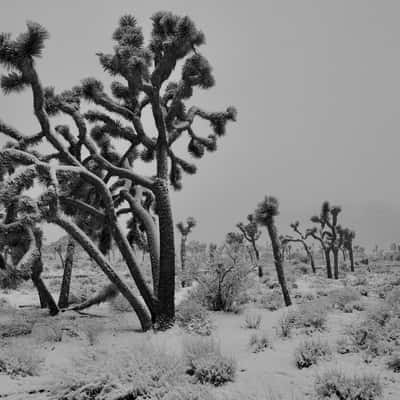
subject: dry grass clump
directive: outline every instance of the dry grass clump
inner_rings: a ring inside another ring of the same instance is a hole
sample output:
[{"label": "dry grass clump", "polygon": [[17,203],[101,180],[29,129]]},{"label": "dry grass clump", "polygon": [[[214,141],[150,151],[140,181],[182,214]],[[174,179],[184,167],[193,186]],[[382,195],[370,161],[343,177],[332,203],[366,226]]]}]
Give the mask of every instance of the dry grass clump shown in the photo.
[{"label": "dry grass clump", "polygon": [[327,359],[331,356],[332,352],[327,342],[325,342],[320,339],[316,339],[312,338],[304,341],[299,344],[295,350],[294,358],[297,368],[301,369],[310,367],[315,364],[319,361],[323,359]]},{"label": "dry grass clump", "polygon": [[250,337],[249,342],[249,346],[252,352],[254,353],[258,353],[263,351],[267,349],[272,349],[273,345],[271,337],[268,333],[269,332],[262,331],[264,332],[253,333]]},{"label": "dry grass clump", "polygon": [[337,369],[328,370],[317,376],[315,383],[315,391],[318,399],[330,399],[334,400],[338,399],[349,400],[375,400],[381,398],[383,391],[379,376],[371,373],[369,374],[365,373],[358,375],[349,376],[349,374]]},{"label": "dry grass clump", "polygon": [[214,327],[213,326],[208,310],[196,301],[189,299],[184,299],[179,305],[176,310],[176,321],[177,325],[183,329],[188,333],[193,333],[205,336],[207,336],[211,334]]},{"label": "dry grass clump", "polygon": [[34,376],[39,375],[41,367],[45,359],[40,354],[38,350],[34,347],[32,343],[18,342],[10,342],[3,344],[0,350],[0,372],[3,373],[14,376]]},{"label": "dry grass clump", "polygon": [[235,379],[236,371],[237,367],[236,362],[233,358],[223,355],[217,342],[213,338],[191,337],[187,337],[183,344],[185,365],[187,366],[186,372],[193,377],[195,382],[211,384],[215,386],[219,386],[232,381]]},{"label": "dry grass clump", "polygon": [[261,314],[255,312],[251,312],[250,311],[246,312],[244,320],[243,327],[249,329],[259,329],[259,328],[261,324],[262,318]]}]

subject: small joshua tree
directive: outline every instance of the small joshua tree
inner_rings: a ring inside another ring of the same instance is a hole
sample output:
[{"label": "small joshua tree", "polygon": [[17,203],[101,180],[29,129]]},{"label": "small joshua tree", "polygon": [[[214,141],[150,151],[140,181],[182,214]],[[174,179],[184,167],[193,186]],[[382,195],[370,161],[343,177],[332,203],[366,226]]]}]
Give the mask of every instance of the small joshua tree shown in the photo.
[{"label": "small joshua tree", "polygon": [[[215,84],[209,63],[197,50],[205,42],[204,35],[188,17],[180,17],[168,12],[159,12],[153,15],[150,42],[146,47],[142,30],[133,16],[128,15],[121,18],[112,37],[116,44],[111,54],[98,53],[100,63],[106,72],[118,79],[111,84],[112,96],[107,93],[99,79],[85,78],[80,85],[59,94],[41,83],[34,60],[41,56],[48,33],[43,27],[36,23],[29,22],[26,31],[13,40],[9,34],[0,34],[0,63],[10,71],[0,80],[4,93],[18,92],[28,88],[32,90],[34,114],[40,126],[39,134],[25,135],[4,122],[0,122],[0,131],[12,140],[0,153],[1,176],[21,165],[2,186],[0,202],[7,207],[12,200],[20,197],[23,191],[40,181],[44,189],[39,197],[31,200],[29,218],[36,223],[45,222],[59,225],[88,253],[135,310],[144,331],[153,326],[162,328],[171,326],[174,319],[175,268],[174,226],[168,185],[180,190],[182,183],[182,172],[192,174],[196,172],[196,166],[176,155],[174,145],[186,133],[189,138],[188,151],[194,158],[201,158],[206,151],[215,151],[217,139],[225,134],[226,122],[236,120],[236,111],[232,106],[221,112],[208,112],[196,106],[185,107],[196,88],[208,89]],[[152,266],[153,290],[146,282],[135,256],[132,244],[123,232],[119,216],[127,213],[134,230],[139,226],[145,230]],[[135,282],[143,302],[134,293],[114,270],[105,256],[112,240],[115,242]],[[149,177],[139,174],[134,167],[140,159],[155,164],[155,174]],[[206,138],[197,135],[194,122],[199,118],[209,122],[214,132]],[[156,136],[152,138],[144,126],[142,113],[147,107],[151,110]],[[70,118],[74,125],[55,125],[50,117],[61,113]],[[45,155],[32,147],[45,140],[53,150]],[[177,65],[183,66],[177,82],[170,80]],[[84,112],[82,105],[83,101],[95,104],[95,109]],[[123,152],[116,150],[114,140],[127,144]]]},{"label": "small joshua tree", "polygon": [[58,304],[58,308],[66,308],[69,304],[70,285],[71,281],[73,265],[75,249],[75,242],[73,238],[69,237],[65,254],[65,260],[62,254],[62,248],[57,248],[56,251],[59,255],[62,264],[63,270],[63,275],[59,297]]},{"label": "small joshua tree", "polygon": [[279,204],[277,198],[270,196],[266,196],[262,202],[257,207],[255,213],[256,222],[266,227],[270,238],[274,259],[278,280],[280,284],[283,296],[286,306],[290,306],[292,304],[289,292],[288,290],[284,273],[281,244],[275,223],[275,218],[279,213]]},{"label": "small joshua tree", "polygon": [[354,260],[353,245],[353,241],[356,235],[355,232],[347,228],[340,230],[342,245],[343,249],[348,252],[349,256],[350,264],[350,269],[353,273],[354,271]]},{"label": "small joshua tree", "polygon": [[282,238],[282,244],[284,245],[287,243],[293,242],[296,243],[300,243],[303,247],[306,253],[310,263],[311,267],[313,273],[316,273],[316,271],[313,253],[311,248],[308,244],[306,240],[307,240],[307,234],[302,232],[299,227],[300,224],[298,220],[295,222],[290,224],[290,226],[297,235],[296,237],[290,236],[292,235],[287,235]]},{"label": "small joshua tree", "polygon": [[192,232],[193,229],[196,225],[196,220],[192,217],[188,217],[185,225],[182,221],[177,224],[177,227],[181,235],[181,242],[180,251],[181,261],[182,283],[181,281],[182,287],[186,286],[185,274],[186,272],[185,268],[186,258],[186,247],[188,235]]},{"label": "small joshua tree", "polygon": [[254,215],[250,214],[247,217],[247,223],[243,223],[241,222],[236,225],[243,235],[246,240],[250,243],[253,252],[252,259],[256,262],[254,262],[256,269],[257,267],[258,275],[261,278],[263,275],[263,270],[260,264],[260,255],[259,250],[257,246],[257,242],[261,235],[258,224],[255,219]]}]

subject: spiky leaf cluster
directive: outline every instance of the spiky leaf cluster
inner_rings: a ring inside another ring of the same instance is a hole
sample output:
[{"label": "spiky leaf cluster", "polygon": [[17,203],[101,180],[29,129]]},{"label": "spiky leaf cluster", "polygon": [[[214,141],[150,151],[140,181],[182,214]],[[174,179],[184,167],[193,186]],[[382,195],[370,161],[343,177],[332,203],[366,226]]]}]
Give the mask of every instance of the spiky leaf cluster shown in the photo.
[{"label": "spiky leaf cluster", "polygon": [[279,203],[276,197],[270,196],[265,196],[264,200],[260,203],[258,205],[255,211],[255,220],[261,225],[268,226],[273,220],[275,216],[279,215]]}]

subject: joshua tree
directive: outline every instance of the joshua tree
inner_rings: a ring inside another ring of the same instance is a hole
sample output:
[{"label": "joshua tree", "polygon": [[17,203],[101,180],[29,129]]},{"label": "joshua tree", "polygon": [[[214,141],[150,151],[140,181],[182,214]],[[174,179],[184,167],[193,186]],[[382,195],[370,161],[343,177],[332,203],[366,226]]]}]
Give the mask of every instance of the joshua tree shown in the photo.
[{"label": "joshua tree", "polygon": [[[22,165],[3,186],[1,202],[6,203],[20,196],[25,187],[32,187],[38,179],[44,188],[38,199],[31,199],[33,211],[30,217],[38,222],[44,221],[60,226],[89,254],[135,310],[144,330],[154,326],[162,328],[169,327],[174,319],[175,250],[174,243],[174,228],[168,184],[179,190],[182,185],[182,171],[192,175],[197,170],[193,164],[177,156],[174,151],[174,144],[186,133],[189,137],[188,151],[193,157],[200,158],[207,151],[215,151],[217,138],[224,135],[226,123],[235,120],[236,112],[232,106],[223,112],[207,112],[196,106],[186,109],[185,102],[192,97],[195,88],[207,89],[215,84],[208,61],[198,52],[197,47],[204,43],[204,35],[188,17],[180,17],[167,12],[158,12],[152,16],[153,27],[149,45],[145,47],[143,33],[133,16],[123,16],[112,36],[116,44],[111,54],[98,53],[100,63],[107,72],[119,79],[111,84],[112,96],[107,94],[102,83],[94,78],[83,79],[81,85],[60,94],[42,85],[34,60],[41,56],[48,33],[43,27],[35,23],[28,23],[27,31],[13,40],[9,34],[0,34],[0,63],[11,71],[0,80],[4,93],[16,92],[28,88],[32,89],[34,114],[40,125],[39,134],[24,135],[5,123],[0,122],[0,131],[12,139],[13,143],[0,152],[2,172]],[[131,215],[132,225],[144,227],[151,256],[153,284],[153,291],[147,284],[137,261],[132,247],[123,230],[118,217],[125,213]],[[115,242],[135,282],[144,303],[133,293],[108,262],[103,246],[110,246],[111,240]],[[155,165],[155,176],[148,177],[137,173],[133,165],[140,158]],[[206,138],[196,135],[194,123],[198,118],[209,121],[214,133]],[[154,121],[156,137],[150,137],[143,124],[142,113],[148,106]],[[73,127],[65,125],[55,127],[50,117],[60,113],[67,115],[73,121]],[[52,146],[52,153],[42,154],[31,147],[44,140]],[[75,219],[67,218],[66,213],[76,217],[76,209],[84,218],[87,229],[82,229]],[[179,61],[183,66],[177,82],[168,81]],[[81,107],[83,100],[94,103],[97,108],[84,113]],[[113,144],[114,138],[127,145],[123,153],[118,152]]]},{"label": "joshua tree", "polygon": [[235,226],[240,230],[244,237],[250,244],[254,254],[254,257],[251,258],[255,260],[255,266],[258,271],[258,276],[261,278],[263,275],[263,270],[260,264],[260,254],[257,246],[257,242],[261,235],[261,232],[257,223],[253,215],[249,214],[247,217],[247,222],[245,223],[240,222]]},{"label": "joshua tree", "polygon": [[186,249],[186,245],[188,236],[196,225],[196,220],[192,217],[188,217],[185,224],[182,222],[177,223],[177,227],[181,235],[181,242],[180,251],[181,261],[182,283],[181,281],[182,287],[185,287],[186,283],[184,276],[185,276]]},{"label": "joshua tree", "polygon": [[8,198],[6,212],[0,223],[0,243],[1,247],[7,247],[11,260],[16,272],[25,280],[31,279],[38,292],[41,308],[48,307],[51,315],[56,315],[59,311],[57,305],[42,279],[41,274],[43,269],[42,256],[41,252],[42,248],[42,230],[36,225],[32,214],[35,208],[35,204],[27,196],[21,196],[11,199],[12,193],[6,193],[0,187],[0,199]]},{"label": "joshua tree", "polygon": [[58,308],[66,308],[69,304],[70,285],[71,281],[75,248],[75,240],[72,238],[70,236],[68,241],[65,255],[65,259],[63,259],[61,246],[55,249],[59,256],[62,264],[63,270],[63,275],[59,297],[58,304]]},{"label": "joshua tree", "polygon": [[280,284],[286,306],[290,306],[292,304],[289,292],[288,290],[284,273],[283,263],[281,249],[281,245],[275,223],[275,218],[279,213],[279,204],[277,198],[270,196],[266,196],[263,201],[259,203],[255,211],[255,218],[258,223],[266,227],[270,238],[274,259],[278,280]]},{"label": "joshua tree", "polygon": [[343,248],[347,251],[349,255],[350,265],[350,269],[353,273],[354,271],[354,262],[353,245],[353,241],[356,235],[355,232],[347,228],[346,228],[342,230],[342,236]]},{"label": "joshua tree", "polygon": [[290,235],[287,235],[282,238],[282,244],[284,245],[291,242],[297,243],[301,243],[306,253],[310,263],[311,267],[313,273],[316,273],[316,271],[314,259],[311,247],[308,244],[306,240],[307,240],[307,234],[300,231],[299,225],[300,225],[299,221],[290,224],[290,226],[297,235],[297,237],[294,237]]}]

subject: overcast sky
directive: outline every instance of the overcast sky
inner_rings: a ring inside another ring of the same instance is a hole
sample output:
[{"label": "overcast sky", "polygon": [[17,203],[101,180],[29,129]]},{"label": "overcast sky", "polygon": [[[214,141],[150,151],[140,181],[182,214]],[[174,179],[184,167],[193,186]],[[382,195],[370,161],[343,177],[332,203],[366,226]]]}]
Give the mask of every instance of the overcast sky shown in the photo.
[{"label": "overcast sky", "polygon": [[[174,215],[177,220],[193,215],[199,222],[193,237],[202,240],[219,240],[253,209],[266,193],[277,196],[281,202],[280,230],[285,234],[287,225],[293,218],[306,222],[325,199],[343,206],[342,224],[356,229],[359,243],[370,247],[376,243],[386,245],[393,241],[400,242],[400,191],[399,186],[400,108],[400,1],[352,0],[199,1],[100,1],[0,0],[0,31],[21,32],[27,19],[42,23],[50,32],[51,36],[38,67],[43,83],[55,86],[58,91],[71,87],[87,76],[106,78],[94,54],[98,51],[108,52],[112,47],[111,35],[120,16],[129,13],[135,15],[148,35],[151,27],[149,17],[156,11],[166,9],[191,16],[207,36],[207,44],[200,49],[213,65],[217,85],[207,92],[197,92],[193,102],[212,110],[220,110],[231,104],[238,108],[238,123],[229,125],[227,135],[219,143],[219,150],[197,162],[198,172],[196,176],[184,177],[183,190],[173,194]],[[0,117],[27,133],[34,133],[39,127],[32,116],[31,96],[28,92],[22,95],[0,96]],[[204,135],[209,134],[205,126],[201,126]]]}]

